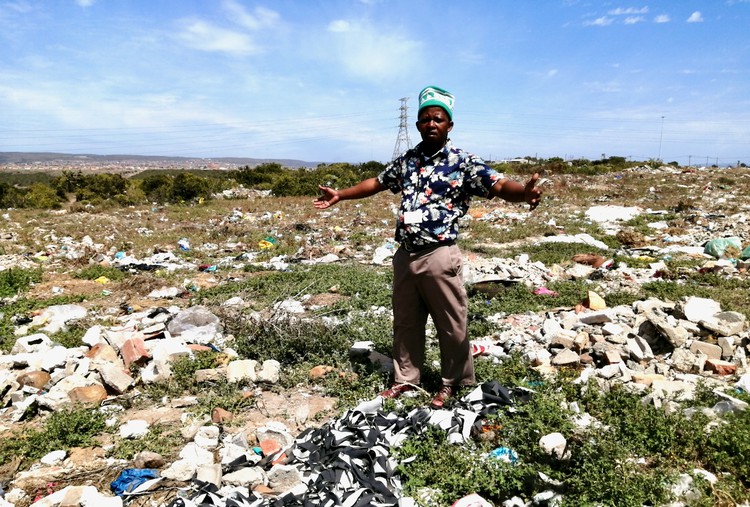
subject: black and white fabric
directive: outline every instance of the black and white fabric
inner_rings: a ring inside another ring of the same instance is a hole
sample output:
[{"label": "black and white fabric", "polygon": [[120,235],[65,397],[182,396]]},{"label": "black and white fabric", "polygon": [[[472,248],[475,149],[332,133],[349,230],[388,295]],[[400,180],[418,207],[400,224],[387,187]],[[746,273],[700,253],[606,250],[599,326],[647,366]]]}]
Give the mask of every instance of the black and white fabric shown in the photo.
[{"label": "black and white fabric", "polygon": [[[263,498],[244,488],[235,489],[230,494],[222,496],[214,485],[195,481],[192,494],[174,500],[168,507],[404,507],[415,503],[402,495],[402,483],[396,471],[399,464],[393,456],[392,450],[399,447],[409,437],[423,433],[429,426],[438,426],[446,432],[449,442],[458,443],[468,441],[480,425],[483,418],[502,409],[511,411],[515,401],[527,399],[531,391],[510,390],[495,382],[489,382],[479,386],[456,402],[452,410],[435,410],[428,408],[416,408],[405,416],[382,412],[382,398],[365,402],[322,427],[308,429],[299,435],[291,448],[287,450],[288,463],[301,471],[306,488],[303,494],[291,492],[276,498]],[[255,464],[240,458],[224,466],[226,473],[248,466],[264,466],[270,470],[270,459]]]}]

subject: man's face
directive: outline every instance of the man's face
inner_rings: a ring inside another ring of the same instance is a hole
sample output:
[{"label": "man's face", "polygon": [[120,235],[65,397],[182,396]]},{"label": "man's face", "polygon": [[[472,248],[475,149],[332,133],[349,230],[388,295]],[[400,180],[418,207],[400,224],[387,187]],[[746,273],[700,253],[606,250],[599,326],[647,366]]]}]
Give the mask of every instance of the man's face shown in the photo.
[{"label": "man's face", "polygon": [[448,134],[452,129],[453,123],[449,118],[447,113],[442,107],[436,106],[429,106],[420,111],[416,125],[423,141],[433,147],[440,148],[447,142]]}]

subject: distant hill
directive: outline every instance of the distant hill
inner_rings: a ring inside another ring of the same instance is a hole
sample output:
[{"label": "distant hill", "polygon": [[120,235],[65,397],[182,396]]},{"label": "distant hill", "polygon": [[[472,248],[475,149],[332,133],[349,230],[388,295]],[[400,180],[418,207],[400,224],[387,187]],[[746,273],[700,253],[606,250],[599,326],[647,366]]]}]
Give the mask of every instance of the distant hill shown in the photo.
[{"label": "distant hill", "polygon": [[223,164],[241,166],[247,165],[251,167],[265,163],[277,163],[285,167],[298,168],[316,167],[321,162],[311,162],[292,159],[263,159],[230,157],[208,158],[135,155],[107,155],[54,153],[42,152],[0,152],[0,164],[31,164],[40,163],[45,164],[82,162],[95,163],[113,163],[120,162],[161,164],[168,165],[184,165],[194,167],[198,165]]}]

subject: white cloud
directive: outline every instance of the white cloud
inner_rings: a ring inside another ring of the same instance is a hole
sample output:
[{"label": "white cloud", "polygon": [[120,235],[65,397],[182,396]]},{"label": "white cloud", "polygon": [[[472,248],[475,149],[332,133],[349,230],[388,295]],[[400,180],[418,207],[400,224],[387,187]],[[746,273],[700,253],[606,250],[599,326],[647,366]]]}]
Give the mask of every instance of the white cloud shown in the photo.
[{"label": "white cloud", "polygon": [[244,7],[233,0],[225,0],[223,6],[232,21],[237,24],[245,28],[256,31],[265,28],[271,28],[278,24],[280,17],[278,13],[272,10],[262,7],[256,7],[252,13],[248,12]]},{"label": "white cloud", "polygon": [[649,7],[635,8],[630,8],[617,8],[608,12],[608,14],[613,15],[630,15],[645,14],[649,12]]},{"label": "white cloud", "polygon": [[239,55],[246,55],[260,52],[260,48],[255,45],[249,36],[239,32],[222,28],[201,20],[184,20],[181,32],[177,34],[177,38],[189,47],[203,51],[212,52],[220,52]]},{"label": "white cloud", "polygon": [[78,5],[85,8],[92,6],[95,2],[97,0],[75,0]]},{"label": "white cloud", "polygon": [[329,26],[329,30],[332,34],[331,47],[328,53],[334,57],[341,66],[351,75],[369,80],[378,81],[408,74],[421,59],[421,44],[417,41],[407,38],[400,32],[386,33],[380,28],[365,24],[339,20]]},{"label": "white cloud", "polygon": [[558,69],[550,69],[547,73],[547,77],[552,77],[558,74]]},{"label": "white cloud", "polygon": [[16,13],[26,13],[32,11],[33,7],[29,3],[25,1],[17,1],[13,2],[7,2],[0,5],[0,15],[2,15],[4,10],[7,11],[12,11]]},{"label": "white cloud", "polygon": [[345,20],[333,20],[328,26],[328,31],[341,33],[345,32],[349,32],[351,30],[351,26],[349,22]]},{"label": "white cloud", "polygon": [[702,15],[699,11],[694,11],[686,21],[689,23],[693,23],[702,22],[704,21]]},{"label": "white cloud", "polygon": [[646,19],[642,16],[628,16],[628,17],[624,19],[623,23],[628,25],[631,24],[635,24],[646,21],[644,20]]},{"label": "white cloud", "polygon": [[663,14],[655,17],[654,20],[655,23],[666,23],[670,22],[670,18],[667,14]]},{"label": "white cloud", "polygon": [[610,25],[613,21],[613,19],[606,16],[602,16],[602,17],[596,19],[592,21],[586,22],[585,21],[584,25],[589,26],[606,26]]}]

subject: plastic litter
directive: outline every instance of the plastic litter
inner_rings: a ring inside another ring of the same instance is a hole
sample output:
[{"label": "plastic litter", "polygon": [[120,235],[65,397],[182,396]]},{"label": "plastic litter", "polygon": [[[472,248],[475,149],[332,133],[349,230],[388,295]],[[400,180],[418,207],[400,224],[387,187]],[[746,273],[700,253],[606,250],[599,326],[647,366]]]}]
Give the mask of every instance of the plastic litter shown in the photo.
[{"label": "plastic litter", "polygon": [[190,250],[190,246],[189,242],[186,238],[182,238],[178,241],[178,245],[180,249],[184,251],[188,251]]},{"label": "plastic litter", "polygon": [[518,460],[518,454],[513,450],[507,447],[499,447],[490,452],[489,455],[494,458],[513,464],[516,464]]},{"label": "plastic litter", "polygon": [[545,287],[539,287],[532,292],[536,295],[554,296],[558,296],[559,292],[553,291]]},{"label": "plastic litter", "polygon": [[718,238],[707,242],[704,246],[704,253],[708,254],[718,259],[725,257],[728,254],[727,249],[731,248],[736,250],[736,254],[730,256],[734,257],[742,252],[742,246],[741,239],[737,237],[728,237],[726,238]]},{"label": "plastic litter", "polygon": [[117,479],[110,484],[110,487],[113,492],[119,496],[123,496],[134,493],[138,487],[150,479],[155,479],[160,477],[158,471],[154,469],[125,469],[120,474]]},{"label": "plastic litter", "polygon": [[258,244],[259,248],[264,249],[268,249],[273,248],[275,247],[277,242],[275,238],[271,237],[266,237],[265,239],[260,241]]}]

